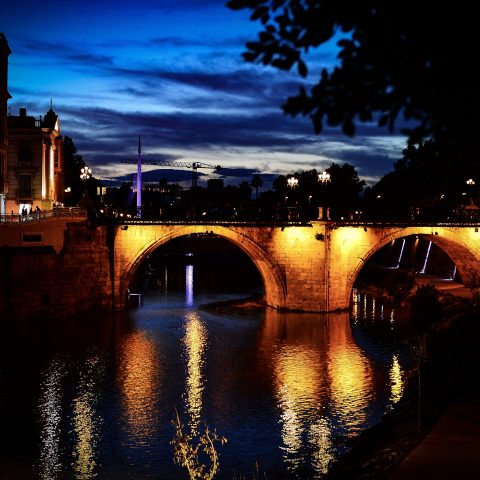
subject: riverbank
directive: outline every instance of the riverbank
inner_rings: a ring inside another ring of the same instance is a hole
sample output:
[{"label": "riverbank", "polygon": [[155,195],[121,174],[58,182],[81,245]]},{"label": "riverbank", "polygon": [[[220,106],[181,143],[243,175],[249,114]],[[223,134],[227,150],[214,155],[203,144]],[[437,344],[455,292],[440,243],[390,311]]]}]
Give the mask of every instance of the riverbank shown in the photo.
[{"label": "riverbank", "polygon": [[[480,362],[476,354],[479,331],[478,312],[463,305],[463,313],[456,299],[451,299],[448,315],[441,323],[435,325],[426,335],[427,357],[421,364],[419,370],[409,378],[402,398],[393,411],[387,413],[379,424],[363,432],[352,442],[350,452],[335,464],[326,478],[330,480],[347,479],[393,479],[397,480],[406,479],[425,478],[427,470],[429,478],[451,478],[451,470],[448,476],[442,476],[441,460],[448,461],[449,465],[457,464],[455,455],[460,455],[465,460],[465,442],[469,444],[471,453],[480,451],[480,438],[473,436],[477,430],[475,423],[471,431],[465,430],[465,425],[472,424],[461,417],[453,417],[448,414],[462,398],[467,398],[470,405],[469,412],[473,413],[478,411]],[[476,456],[470,455],[470,464],[457,465],[457,472],[466,471],[478,460]],[[457,441],[449,445],[452,423],[459,427],[454,434]],[[439,460],[439,444],[449,455]],[[446,421],[450,429],[440,429]],[[459,438],[463,438],[463,443],[457,443]],[[459,478],[473,478],[465,475]],[[432,434],[435,441],[430,440]]]}]

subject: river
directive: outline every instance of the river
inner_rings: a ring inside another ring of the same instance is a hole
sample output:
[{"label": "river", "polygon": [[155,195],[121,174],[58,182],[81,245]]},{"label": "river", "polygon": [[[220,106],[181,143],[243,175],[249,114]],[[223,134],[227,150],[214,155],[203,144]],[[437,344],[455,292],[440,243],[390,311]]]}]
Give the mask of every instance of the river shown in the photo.
[{"label": "river", "polygon": [[272,309],[203,308],[205,304],[230,300],[258,292],[258,284],[241,282],[213,284],[208,280],[215,273],[195,265],[182,265],[155,276],[156,287],[130,298],[132,305],[125,313],[100,313],[64,320],[20,323],[7,318],[1,325],[0,352],[0,479],[188,479],[184,469],[174,463],[171,443],[176,431],[172,424],[176,409],[188,433],[201,434],[207,426],[227,439],[227,444],[217,445],[220,461],[219,479],[250,478],[255,474],[267,479],[322,478],[335,460],[348,450],[350,440],[375,423],[400,399],[406,370],[411,366],[407,349],[394,341],[395,313],[376,299],[354,291],[352,311],[330,314],[282,313]]}]

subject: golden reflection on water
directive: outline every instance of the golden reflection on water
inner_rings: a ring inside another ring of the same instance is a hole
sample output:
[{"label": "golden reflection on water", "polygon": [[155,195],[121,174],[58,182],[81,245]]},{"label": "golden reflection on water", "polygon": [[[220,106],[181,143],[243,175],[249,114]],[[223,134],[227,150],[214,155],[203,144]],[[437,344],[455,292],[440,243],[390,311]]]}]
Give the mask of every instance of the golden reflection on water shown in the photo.
[{"label": "golden reflection on water", "polygon": [[289,470],[296,470],[306,459],[307,451],[311,452],[317,476],[327,472],[334,457],[334,449],[332,443],[332,425],[330,419],[333,413],[335,421],[350,432],[360,429],[365,420],[368,403],[373,393],[372,367],[355,342],[351,333],[349,312],[328,315],[283,313],[268,308],[262,334],[262,349],[273,358],[273,376],[280,417],[285,462]]},{"label": "golden reflection on water", "polygon": [[352,292],[352,317],[355,323],[359,320],[359,303],[361,298],[360,294],[357,289],[354,288]]},{"label": "golden reflection on water", "polygon": [[40,439],[41,444],[38,465],[38,469],[39,477],[43,480],[51,480],[59,478],[62,467],[60,457],[60,437],[61,431],[60,424],[62,416],[62,400],[61,383],[65,373],[65,367],[64,362],[55,357],[44,374],[44,380],[41,385],[41,391],[39,401],[39,414],[41,426]]},{"label": "golden reflection on water", "polygon": [[78,480],[86,480],[96,477],[95,468],[97,464],[95,458],[97,451],[97,444],[99,440],[99,419],[96,413],[97,389],[93,379],[96,371],[100,363],[98,358],[94,357],[88,359],[85,365],[85,369],[80,372],[80,379],[78,385],[79,395],[73,400],[74,429],[76,436],[74,469]]},{"label": "golden reflection on water", "polygon": [[319,359],[314,347],[298,345],[281,345],[275,354],[274,367],[275,382],[277,390],[277,397],[281,412],[282,432],[283,443],[288,454],[287,459],[297,456],[303,446],[303,437],[310,429],[307,416],[316,410],[320,396],[320,385],[317,373]]},{"label": "golden reflection on water", "polygon": [[207,330],[197,312],[191,311],[186,313],[185,335],[183,341],[185,347],[187,358],[186,395],[186,408],[190,418],[189,426],[191,431],[194,435],[198,434],[198,428],[200,420],[202,407],[202,396],[205,384],[203,374],[204,356],[207,340]]},{"label": "golden reflection on water", "polygon": [[155,342],[147,336],[145,332],[134,332],[127,336],[121,351],[121,363],[119,371],[119,375],[123,396],[124,407],[126,415],[126,421],[129,432],[137,441],[143,442],[145,438],[154,434],[157,421],[156,401],[159,387],[159,367]]},{"label": "golden reflection on water", "polygon": [[330,314],[328,318],[328,343],[326,348],[330,389],[330,399],[338,420],[352,432],[357,432],[365,421],[369,402],[374,392],[373,377],[373,369],[371,363],[358,346],[352,336],[348,312],[343,312],[334,315]]},{"label": "golden reflection on water", "polygon": [[391,392],[390,397],[390,402],[394,404],[398,402],[401,398],[403,393],[404,387],[403,377],[404,373],[399,362],[397,354],[394,354],[392,360],[392,364],[389,372]]}]

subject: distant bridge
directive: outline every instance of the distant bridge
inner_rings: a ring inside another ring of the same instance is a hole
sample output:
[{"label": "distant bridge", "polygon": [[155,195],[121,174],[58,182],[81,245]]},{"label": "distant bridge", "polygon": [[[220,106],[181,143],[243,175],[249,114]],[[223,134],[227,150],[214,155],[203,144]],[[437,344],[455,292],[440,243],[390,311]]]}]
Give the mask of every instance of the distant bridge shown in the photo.
[{"label": "distant bridge", "polygon": [[378,250],[393,240],[412,235],[417,235],[430,240],[448,254],[457,267],[462,278],[467,278],[472,270],[480,271],[480,222],[458,223],[427,223],[329,222],[324,221],[275,223],[242,222],[228,221],[193,223],[181,221],[163,222],[133,220],[114,227],[113,246],[113,305],[119,309],[125,305],[129,283],[138,267],[154,250],[176,238],[191,234],[212,233],[233,243],[248,255],[262,276],[267,304],[275,308],[293,310],[321,312],[348,308],[354,283],[365,262]]}]

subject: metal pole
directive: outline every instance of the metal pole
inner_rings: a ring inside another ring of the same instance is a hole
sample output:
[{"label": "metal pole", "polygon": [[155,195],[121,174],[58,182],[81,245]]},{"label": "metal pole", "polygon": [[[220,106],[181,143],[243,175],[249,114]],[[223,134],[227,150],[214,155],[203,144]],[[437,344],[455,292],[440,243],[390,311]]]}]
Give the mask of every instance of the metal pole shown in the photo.
[{"label": "metal pole", "polygon": [[138,143],[138,151],[137,174],[137,218],[141,218],[142,203],[141,194],[142,196],[142,191],[141,168],[142,161],[141,156],[141,139],[139,134]]}]

